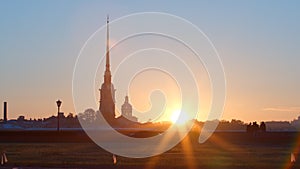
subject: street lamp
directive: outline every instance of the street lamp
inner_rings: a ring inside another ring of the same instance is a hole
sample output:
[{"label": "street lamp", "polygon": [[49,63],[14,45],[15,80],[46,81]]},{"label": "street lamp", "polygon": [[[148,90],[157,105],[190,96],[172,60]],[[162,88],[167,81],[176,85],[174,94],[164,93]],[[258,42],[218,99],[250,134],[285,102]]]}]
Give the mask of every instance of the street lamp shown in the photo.
[{"label": "street lamp", "polygon": [[58,108],[57,119],[57,130],[58,132],[60,127],[59,124],[59,117],[60,107],[62,103],[62,101],[58,100],[56,102]]}]

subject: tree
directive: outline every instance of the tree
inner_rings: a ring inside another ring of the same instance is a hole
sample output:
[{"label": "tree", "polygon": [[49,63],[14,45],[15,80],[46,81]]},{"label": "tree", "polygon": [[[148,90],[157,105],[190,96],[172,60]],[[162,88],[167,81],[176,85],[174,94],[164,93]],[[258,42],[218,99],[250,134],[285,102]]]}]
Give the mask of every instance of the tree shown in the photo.
[{"label": "tree", "polygon": [[73,113],[70,112],[67,116],[67,118],[74,118],[74,117]]},{"label": "tree", "polygon": [[94,110],[90,108],[88,109],[86,109],[83,113],[79,113],[78,116],[79,120],[80,120],[84,121],[88,123],[92,123],[95,122],[96,118],[96,114],[95,110]]}]

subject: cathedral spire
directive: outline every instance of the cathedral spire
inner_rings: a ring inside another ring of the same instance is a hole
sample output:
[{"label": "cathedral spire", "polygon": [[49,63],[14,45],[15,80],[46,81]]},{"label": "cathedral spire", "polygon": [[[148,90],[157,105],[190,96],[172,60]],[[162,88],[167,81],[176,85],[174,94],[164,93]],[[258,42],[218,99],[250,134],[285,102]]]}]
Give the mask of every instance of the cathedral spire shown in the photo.
[{"label": "cathedral spire", "polygon": [[106,48],[106,63],[104,75],[104,82],[101,87],[100,92],[100,104],[99,109],[102,114],[103,112],[103,114],[106,119],[106,120],[111,121],[115,118],[115,90],[111,80],[110,62],[109,49],[109,17],[107,16],[106,28],[107,28]]},{"label": "cathedral spire", "polygon": [[107,83],[111,83],[111,79],[110,64],[109,48],[109,17],[107,14],[107,21],[106,26],[107,30],[106,45],[106,68],[104,78],[104,82]]},{"label": "cathedral spire", "polygon": [[107,29],[107,33],[106,46],[106,70],[110,70],[110,66],[109,53],[109,15],[107,15],[107,21],[106,25]]}]

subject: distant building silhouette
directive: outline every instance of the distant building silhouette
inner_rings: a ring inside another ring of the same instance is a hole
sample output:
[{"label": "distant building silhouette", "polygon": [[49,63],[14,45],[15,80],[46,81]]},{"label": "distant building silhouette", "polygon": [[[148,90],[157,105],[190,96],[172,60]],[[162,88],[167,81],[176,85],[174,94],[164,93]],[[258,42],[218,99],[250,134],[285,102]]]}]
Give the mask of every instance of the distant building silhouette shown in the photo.
[{"label": "distant building silhouette", "polygon": [[137,122],[137,118],[136,117],[132,115],[132,106],[129,102],[129,99],[127,95],[125,98],[124,104],[122,106],[121,111],[123,116],[128,119],[132,121]]},{"label": "distant building silhouette", "polygon": [[292,125],[291,124],[289,121],[269,121],[265,122],[267,130],[270,131],[294,131],[296,130],[294,126]]},{"label": "distant building silhouette", "polygon": [[59,118],[65,118],[64,113],[65,112],[59,112],[58,114]]},{"label": "distant building silhouette", "polygon": [[298,118],[293,120],[292,122],[291,120],[291,125],[297,129],[300,130],[300,116],[298,116]]}]

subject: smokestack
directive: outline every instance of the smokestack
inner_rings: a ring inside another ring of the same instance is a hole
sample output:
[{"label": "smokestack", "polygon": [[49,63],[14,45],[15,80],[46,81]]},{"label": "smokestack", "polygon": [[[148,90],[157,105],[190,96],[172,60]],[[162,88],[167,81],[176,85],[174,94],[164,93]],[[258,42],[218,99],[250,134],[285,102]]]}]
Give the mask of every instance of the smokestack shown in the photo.
[{"label": "smokestack", "polygon": [[7,102],[4,102],[4,122],[7,122]]}]

